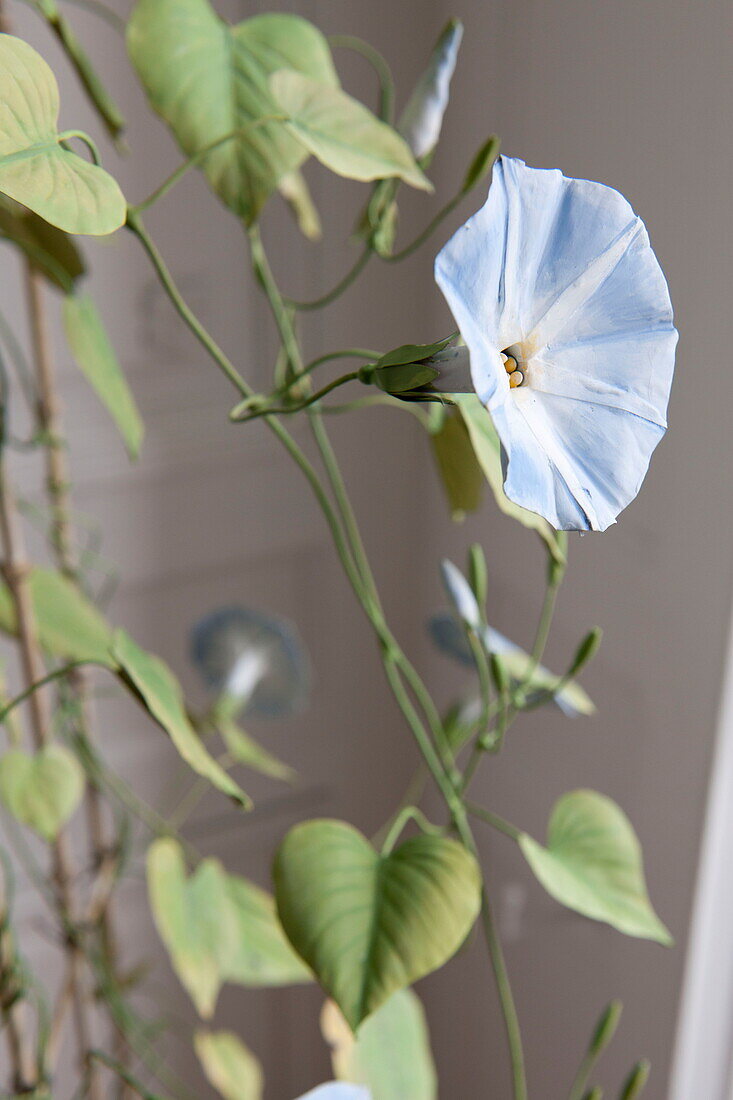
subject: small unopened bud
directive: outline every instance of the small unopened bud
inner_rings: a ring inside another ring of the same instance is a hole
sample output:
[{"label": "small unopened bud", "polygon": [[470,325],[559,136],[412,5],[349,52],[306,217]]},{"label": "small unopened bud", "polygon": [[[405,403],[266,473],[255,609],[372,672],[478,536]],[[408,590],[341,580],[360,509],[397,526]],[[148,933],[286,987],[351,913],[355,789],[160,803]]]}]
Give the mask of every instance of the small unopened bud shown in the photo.
[{"label": "small unopened bud", "polygon": [[471,377],[469,349],[464,345],[446,348],[427,359],[426,363],[439,372],[431,384],[433,390],[443,393],[476,393]]},{"label": "small unopened bud", "polygon": [[504,663],[496,653],[491,653],[490,658],[490,668],[492,679],[496,688],[500,695],[504,695],[509,691],[510,681],[506,667]]},{"label": "small unopened bud", "polygon": [[398,123],[398,131],[405,139],[417,159],[423,158],[433,151],[439,140],[443,118],[449,99],[450,82],[456,65],[457,57],[463,34],[463,24],[457,20],[451,20],[444,29],[436,45],[427,68],[419,80]]},{"label": "small unopened bud", "polygon": [[470,583],[480,607],[485,607],[488,591],[487,566],[484,552],[480,544],[475,543],[469,548],[468,563],[468,574]]},{"label": "small unopened bud", "polygon": [[619,1023],[623,1007],[621,1001],[612,1001],[605,1010],[599,1020],[589,1046],[589,1053],[597,1057],[611,1041]]},{"label": "small unopened bud", "polygon": [[596,654],[600,646],[602,638],[603,632],[601,628],[596,627],[591,630],[580,643],[567,674],[568,678],[574,677],[583,667],[591,661]]},{"label": "small unopened bud", "polygon": [[649,1062],[645,1060],[638,1063],[634,1068],[624,1084],[621,1092],[619,1100],[636,1100],[641,1094],[648,1080],[651,1070],[651,1066]]}]

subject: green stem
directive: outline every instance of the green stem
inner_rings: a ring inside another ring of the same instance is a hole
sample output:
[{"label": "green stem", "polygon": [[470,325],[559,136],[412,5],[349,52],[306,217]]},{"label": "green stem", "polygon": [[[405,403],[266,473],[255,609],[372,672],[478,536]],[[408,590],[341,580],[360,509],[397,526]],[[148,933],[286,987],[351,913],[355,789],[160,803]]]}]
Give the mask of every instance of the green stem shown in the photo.
[{"label": "green stem", "polygon": [[4,722],[13,710],[29,698],[37,691],[49,683],[67,676],[76,669],[88,666],[98,662],[83,661],[79,660],[54,670],[32,684],[22,692],[7,703],[0,710],[0,725]]},{"label": "green stem", "polygon": [[290,415],[305,410],[338,388],[350,382],[360,380],[359,372],[354,371],[346,374],[334,380],[318,391],[312,394],[304,401],[297,405],[278,407],[267,406],[261,409],[256,409],[247,415],[237,415],[240,407],[232,411],[229,418],[238,423],[246,423],[263,417],[279,415]]},{"label": "green stem", "polygon": [[396,263],[404,260],[420,248],[447,217],[457,208],[464,196],[464,192],[460,193],[450,200],[440,209],[422,232],[409,244],[399,251],[389,256],[382,257],[387,263]]},{"label": "green stem", "polygon": [[380,85],[380,104],[379,113],[382,120],[391,123],[394,115],[394,107],[395,91],[393,77],[389,66],[384,56],[369,43],[356,36],[344,35],[331,35],[328,43],[334,48],[344,48],[360,54],[371,64],[377,75]]},{"label": "green stem", "polygon": [[316,299],[305,301],[285,297],[284,300],[287,306],[299,312],[306,312],[318,310],[327,306],[340,297],[355,281],[364,269],[373,254],[371,246],[367,244],[354,264],[337,284],[328,292]]},{"label": "green stem", "polygon": [[470,802],[466,802],[465,805],[467,810],[470,815],[476,817],[485,822],[512,839],[516,841],[522,835],[522,831],[517,828],[500,816],[482,807]]},{"label": "green stem", "polygon": [[235,139],[243,137],[254,130],[270,123],[286,121],[287,116],[274,114],[257,118],[247,126],[232,131],[205,146],[195,154],[176,168],[146,199],[128,208],[132,213],[138,215],[151,207],[156,202],[167,194],[192,168],[200,166],[209,154],[221,146]]},{"label": "green stem", "polygon": [[412,820],[416,822],[423,833],[427,835],[441,835],[444,830],[430,822],[419,808],[409,805],[403,807],[398,813],[391,825],[381,847],[381,855],[386,856],[391,852],[408,822]]},{"label": "green stem", "polygon": [[137,237],[152,263],[161,283],[178,314],[217,365],[242,396],[250,396],[253,391],[241,376],[227,356],[201,323],[182,297],[168,268],[159,251],[145,228],[140,216],[134,209],[128,208],[127,227]]}]

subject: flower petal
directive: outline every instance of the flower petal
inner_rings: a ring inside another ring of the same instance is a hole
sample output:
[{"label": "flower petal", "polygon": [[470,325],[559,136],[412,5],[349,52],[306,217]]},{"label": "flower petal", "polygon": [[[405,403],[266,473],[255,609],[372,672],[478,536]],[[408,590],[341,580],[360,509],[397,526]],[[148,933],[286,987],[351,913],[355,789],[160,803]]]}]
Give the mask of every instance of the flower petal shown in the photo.
[{"label": "flower petal", "polygon": [[[517,160],[499,158],[486,204],[448,243],[436,260],[436,278],[450,305],[471,354],[471,373],[477,394],[490,411],[506,455],[504,491],[516,503],[541,514],[559,529],[605,529],[637,494],[653,450],[663,434],[677,338],[667,286],[642,222],[619,193],[598,183],[567,179],[558,171],[532,169]],[[525,383],[511,391],[500,352],[514,346],[521,346]]]}]

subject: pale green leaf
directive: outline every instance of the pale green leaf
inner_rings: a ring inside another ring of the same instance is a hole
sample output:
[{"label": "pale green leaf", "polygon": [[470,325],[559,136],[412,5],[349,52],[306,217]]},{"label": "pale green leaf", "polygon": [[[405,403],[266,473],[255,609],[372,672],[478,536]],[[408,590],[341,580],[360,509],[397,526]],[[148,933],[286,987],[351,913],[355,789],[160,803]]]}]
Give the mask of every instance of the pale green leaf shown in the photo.
[{"label": "pale green leaf", "polygon": [[21,203],[58,228],[74,234],[104,235],[115,232],[126,220],[126,202],[116,182],[107,172],[60,145],[57,123],[60,105],[58,87],[51,69],[35,50],[20,39],[7,35],[0,35],[0,71],[3,75],[0,96],[0,191]]},{"label": "pale green leaf", "polygon": [[483,471],[477,460],[463,417],[452,410],[448,410],[440,426],[431,436],[433,451],[452,515],[455,520],[462,520],[466,514],[477,510],[482,501],[484,481]]},{"label": "pale green leaf", "polygon": [[437,1082],[426,1019],[420,1000],[412,990],[406,989],[394,994],[371,1016],[362,1024],[354,1035],[334,1002],[327,1000],[321,1018],[321,1030],[331,1049],[334,1075],[341,1080],[368,1086],[373,1100],[436,1100]]},{"label": "pale green leaf", "polygon": [[124,680],[133,690],[150,714],[168,734],[180,755],[196,773],[209,780],[216,788],[245,806],[252,804],[248,797],[206,749],[187,716],[180,687],[172,672],[162,660],[139,647],[123,630],[117,630],[114,636],[112,655],[122,671]]},{"label": "pale green leaf", "polygon": [[473,857],[455,840],[423,835],[410,838],[388,855],[379,855],[361,833],[344,822],[317,819],[297,826],[288,833],[275,858],[274,874],[278,912],[287,936],[354,1029],[395,992],[443,965],[460,948],[480,909],[480,873]]},{"label": "pale green leaf", "polygon": [[237,926],[236,945],[224,962],[223,972],[225,980],[249,987],[270,987],[313,982],[313,975],[294,951],[287,939],[280,924],[273,897],[240,876],[228,875],[227,888]]},{"label": "pale green leaf", "polygon": [[285,782],[293,782],[296,777],[295,771],[262,746],[239,726],[234,720],[223,714],[218,714],[216,720],[216,725],[232,758],[238,762],[260,773]]},{"label": "pale green leaf", "polygon": [[560,564],[564,564],[565,556],[556,532],[544,518],[513,503],[504,493],[500,442],[489,413],[475,394],[454,394],[450,397],[458,406],[464,419],[476,456],[482,468],[499,508],[502,512],[538,533],[545,543],[553,559]]},{"label": "pale green leaf", "polygon": [[0,196],[0,237],[16,245],[40,272],[53,284],[66,293],[72,293],[76,280],[85,273],[84,262],[73,240],[61,230],[50,224],[31,211],[5,196]]},{"label": "pale green leaf", "polygon": [[212,1017],[223,978],[223,968],[237,941],[237,924],[229,899],[226,874],[218,860],[210,859],[203,860],[191,876],[187,878],[182,848],[172,837],[155,840],[148,851],[147,864],[148,889],[151,908],[158,932],[168,951],[173,968],[203,1018]]},{"label": "pale green leaf", "polygon": [[73,754],[65,746],[49,745],[32,756],[15,749],[8,751],[0,760],[0,799],[18,821],[32,828],[46,840],[53,840],[75,812],[82,798],[84,789],[84,773]]},{"label": "pale green leaf", "polygon": [[67,341],[78,365],[117,425],[130,456],[135,459],[139,452],[143,435],[143,425],[135,402],[99,314],[92,300],[86,296],[68,296],[64,303],[63,317]]},{"label": "pale green leaf", "polygon": [[299,228],[306,238],[313,241],[319,240],[322,235],[322,228],[319,214],[312,198],[307,184],[302,174],[298,171],[294,171],[281,178],[278,187],[279,192],[288,204],[297,222]]},{"label": "pale green leaf", "polygon": [[[71,581],[51,569],[35,567],[29,571],[28,579],[33,609],[41,645],[49,655],[67,660],[96,662],[114,669],[115,664],[110,655],[109,649],[112,639],[112,631],[95,607]],[[5,582],[0,580],[0,630],[13,635],[17,635],[17,623],[13,598]]]},{"label": "pale green leaf", "polygon": [[194,1044],[197,1055],[208,1080],[225,1100],[261,1100],[263,1089],[263,1074],[260,1064],[256,1058],[233,1033],[224,1031],[215,1033],[200,1031],[194,1036]]},{"label": "pale green leaf", "polygon": [[366,107],[336,87],[329,87],[291,69],[283,69],[271,75],[270,84],[275,100],[288,117],[288,128],[318,160],[336,174],[363,181],[393,177],[397,177],[419,189],[432,190],[432,186],[418,166],[407,144],[391,127],[377,119]]},{"label": "pale green leaf", "polygon": [[251,224],[276,186],[299,166],[307,156],[305,149],[278,120],[260,125],[259,120],[281,114],[269,90],[268,75],[284,67],[295,69],[323,84],[334,86],[338,83],[327,42],[318,29],[298,16],[282,13],[258,15],[232,27],[221,20],[207,0],[138,0],[128,26],[128,52],[155,110],[165,119],[186,156],[195,156],[212,143],[240,130],[241,134],[207,154],[201,165],[213,189],[229,208]]},{"label": "pale green leaf", "polygon": [[653,911],[646,889],[640,845],[632,826],[623,811],[609,798],[591,790],[576,790],[561,797],[553,809],[549,822],[547,847],[543,847],[526,834],[519,837],[520,847],[536,876],[547,891],[560,903],[589,917],[609,924],[624,934],[654,940],[667,946],[672,942],[670,934]]}]

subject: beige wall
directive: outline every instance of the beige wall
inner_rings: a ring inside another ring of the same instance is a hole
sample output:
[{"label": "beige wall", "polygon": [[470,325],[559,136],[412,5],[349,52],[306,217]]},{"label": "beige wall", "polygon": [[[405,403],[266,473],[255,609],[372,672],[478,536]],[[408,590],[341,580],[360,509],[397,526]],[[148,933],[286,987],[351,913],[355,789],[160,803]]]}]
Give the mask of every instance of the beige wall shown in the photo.
[{"label": "beige wall", "polygon": [[[557,908],[532,881],[509,844],[486,839],[487,862],[511,942],[508,953],[525,1030],[533,1097],[564,1097],[586,1035],[603,1003],[618,995],[628,1004],[621,1031],[605,1064],[609,1086],[642,1054],[656,1063],[648,1100],[664,1100],[699,832],[730,605],[733,458],[728,443],[733,387],[726,350],[732,341],[730,205],[733,8],[722,0],[585,1],[466,0],[453,12],[443,3],[322,0],[289,5],[334,30],[363,34],[384,50],[405,90],[447,14],[463,15],[467,28],[444,147],[434,166],[444,196],[450,195],[478,143],[496,129],[507,153],[619,187],[646,221],[670,283],[682,335],[669,436],[660,447],[641,498],[608,534],[572,540],[570,573],[548,657],[559,669],[582,633],[597,622],[607,630],[602,653],[585,680],[601,711],[594,721],[570,724],[553,714],[528,719],[476,786],[481,798],[540,838],[554,797],[575,785],[593,786],[615,797],[633,818],[645,846],[651,895],[679,941],[674,952],[625,939]],[[290,819],[313,812],[345,815],[369,832],[380,824],[410,771],[413,750],[388,698],[368,632],[351,604],[307,491],[260,431],[240,432],[226,425],[231,395],[176,325],[131,240],[91,248],[99,275],[96,290],[149,425],[141,465],[130,471],[105,420],[61,353],[70,423],[79,433],[72,452],[80,507],[100,518],[122,578],[113,606],[115,617],[168,659],[193,687],[185,656],[185,628],[201,611],[231,599],[271,607],[297,619],[313,653],[318,693],[307,716],[272,732],[273,746],[300,767],[304,786],[291,803],[271,803],[272,787],[254,786],[267,811],[242,833],[239,820],[209,800],[196,824],[196,843],[222,852],[229,865],[266,881],[268,854]],[[462,529],[450,529],[425,442],[407,417],[369,412],[337,430],[396,626],[427,663],[446,699],[460,682],[426,650],[423,625],[427,613],[441,602],[436,561],[480,538],[490,559],[492,620],[521,643],[529,640],[541,593],[542,554],[532,537],[499,518],[491,505]],[[193,177],[149,220],[187,293],[227,347],[258,378],[267,367],[273,339],[244,266],[243,241]],[[508,1097],[504,1045],[480,942],[441,974],[424,983],[445,1098]],[[449,331],[449,320],[430,275],[431,247],[398,273],[373,269],[360,289],[308,330],[309,348],[430,339]],[[271,1100],[285,1100],[327,1073],[314,1022],[315,993],[252,994],[232,989],[224,996],[222,1021],[237,1027],[269,1066]],[[130,197],[145,195],[178,159],[160,124],[147,117],[114,35],[80,14],[77,19],[130,114],[133,157],[120,171]],[[164,790],[171,758],[158,735],[126,703],[105,703],[107,752],[154,798]],[[275,217],[266,226],[286,288],[309,295],[330,284],[348,261],[335,233],[321,253],[292,241],[288,224]],[[313,173],[315,191],[344,234],[362,191]],[[64,124],[85,124],[87,115],[66,75]],[[146,922],[138,886],[124,916],[129,935]],[[349,62],[349,87],[368,93],[366,68]],[[53,58],[48,39],[24,17],[27,36]],[[221,8],[233,16],[268,6],[232,1]],[[416,196],[407,226],[423,218],[428,203]],[[224,293],[211,292],[224,273]]]}]

